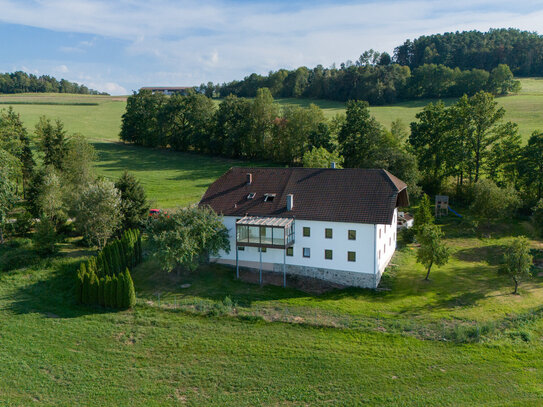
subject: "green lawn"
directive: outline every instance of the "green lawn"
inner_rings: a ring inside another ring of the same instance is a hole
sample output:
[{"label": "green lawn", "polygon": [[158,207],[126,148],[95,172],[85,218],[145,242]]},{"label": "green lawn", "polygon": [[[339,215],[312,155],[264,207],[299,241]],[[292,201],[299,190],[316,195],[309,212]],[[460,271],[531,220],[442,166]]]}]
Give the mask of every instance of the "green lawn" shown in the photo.
[{"label": "green lawn", "polygon": [[[65,242],[60,257],[39,260],[27,241],[20,241],[20,247],[0,246],[0,405],[118,405],[135,406],[190,405],[194,406],[313,405],[437,406],[508,405],[543,405],[543,282],[540,276],[521,286],[521,296],[512,296],[510,281],[497,274],[498,262],[509,235],[532,233],[526,223],[503,224],[493,229],[493,239],[466,233],[467,226],[450,217],[443,226],[453,253],[449,265],[432,270],[430,283],[423,281],[424,271],[415,261],[415,247],[407,246],[397,252],[383,280],[384,291],[347,289],[314,296],[289,288],[251,285],[235,280],[233,270],[210,264],[194,274],[163,274],[151,259],[132,271],[139,300],[134,310],[115,312],[75,305],[72,291],[74,271],[80,260],[90,252]],[[70,132],[82,132],[93,142],[100,156],[96,166],[98,173],[115,179],[125,168],[141,179],[154,205],[165,208],[197,201],[208,185],[230,166],[250,163],[129,146],[116,142],[124,102],[118,98],[60,95],[0,96],[0,107],[10,100],[30,128],[42,113],[63,120]],[[525,115],[523,125],[527,129],[541,122],[538,115],[528,120],[530,109],[536,113],[543,91],[542,81],[526,79],[523,94],[499,99],[501,103],[512,102],[512,114]],[[416,102],[371,109],[384,124],[400,116],[407,124],[424,103]],[[342,110],[341,104],[321,102],[330,115]],[[291,99],[280,103],[309,103]],[[540,241],[532,241],[533,247],[543,247]]]},{"label": "green lawn", "polygon": [[377,292],[359,289],[340,290],[317,296],[291,289],[247,284],[234,279],[234,270],[210,264],[194,274],[163,274],[152,260],[141,264],[133,273],[139,302],[133,310],[116,312],[74,305],[72,289],[73,273],[83,251],[66,244],[60,257],[50,260],[33,260],[20,249],[0,248],[0,264],[14,263],[16,251],[23,260],[0,275],[0,405],[221,405],[242,406],[265,405],[340,405],[405,406],[540,405],[543,401],[543,329],[541,306],[543,295],[540,278],[522,286],[522,296],[512,296],[510,282],[496,274],[496,257],[505,238],[489,239],[455,237],[459,228],[452,219],[444,228],[451,237],[447,241],[454,251],[450,265],[433,271],[430,283],[422,281],[424,273],[410,247],[403,248],[394,258],[395,270],[385,283],[392,290]]}]

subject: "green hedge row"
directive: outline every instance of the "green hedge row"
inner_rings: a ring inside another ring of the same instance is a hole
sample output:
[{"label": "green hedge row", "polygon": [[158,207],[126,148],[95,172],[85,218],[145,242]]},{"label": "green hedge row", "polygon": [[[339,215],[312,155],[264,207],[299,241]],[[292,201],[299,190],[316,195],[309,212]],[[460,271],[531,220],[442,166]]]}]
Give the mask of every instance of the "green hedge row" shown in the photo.
[{"label": "green hedge row", "polygon": [[99,305],[110,308],[129,308],[135,305],[135,290],[129,269],[140,263],[142,259],[141,232],[137,230],[127,230],[121,237],[107,244],[101,252],[81,264],[77,276],[77,294],[79,303],[90,305]]}]

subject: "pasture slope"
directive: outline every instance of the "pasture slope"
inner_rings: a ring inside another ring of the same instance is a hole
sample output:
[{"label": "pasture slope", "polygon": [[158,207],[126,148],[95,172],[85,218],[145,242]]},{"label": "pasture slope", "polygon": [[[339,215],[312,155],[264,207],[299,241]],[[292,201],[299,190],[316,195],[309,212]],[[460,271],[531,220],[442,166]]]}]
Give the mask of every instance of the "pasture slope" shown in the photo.
[{"label": "pasture slope", "polygon": [[[299,405],[444,406],[540,406],[543,402],[543,288],[541,276],[521,285],[521,296],[511,296],[511,283],[497,272],[500,256],[510,236],[533,233],[528,222],[493,225],[480,238],[452,216],[442,222],[452,254],[450,264],[433,270],[430,283],[423,281],[424,271],[415,261],[414,246],[400,247],[383,281],[384,291],[350,289],[312,296],[293,289],[251,285],[234,280],[232,270],[209,264],[195,274],[163,274],[151,259],[132,271],[139,301],[134,309],[120,312],[75,305],[72,280],[79,261],[90,253],[71,242],[63,243],[60,256],[42,260],[35,254],[28,239],[16,239],[0,249],[0,405],[81,405],[158,406],[169,405],[212,406]],[[100,174],[115,178],[126,168],[135,173],[157,204],[165,208],[197,201],[209,182],[237,161],[139,148],[116,143],[124,102],[120,98],[18,95],[0,98],[0,102],[19,101],[14,106],[30,129],[41,114],[62,119],[70,132],[82,132],[94,143],[100,155],[97,168]],[[523,94],[500,99],[501,104],[509,103],[508,115],[520,118],[524,138],[542,123],[543,81],[525,79]],[[423,103],[410,103],[371,109],[386,126],[399,115],[408,124]],[[326,102],[329,114],[341,111],[342,107]],[[532,240],[534,248],[543,249],[542,241]],[[23,104],[39,99],[43,104]],[[306,101],[280,100],[284,104]]]}]

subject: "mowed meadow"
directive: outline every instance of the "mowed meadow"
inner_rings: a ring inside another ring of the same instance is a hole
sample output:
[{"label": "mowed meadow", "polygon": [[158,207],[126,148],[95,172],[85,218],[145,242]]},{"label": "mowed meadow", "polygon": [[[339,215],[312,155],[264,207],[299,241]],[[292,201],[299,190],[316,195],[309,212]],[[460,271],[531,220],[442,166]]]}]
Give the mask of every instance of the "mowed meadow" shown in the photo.
[{"label": "mowed meadow", "polygon": [[[28,128],[31,132],[41,115],[62,120],[68,133],[81,133],[93,143],[99,156],[96,166],[98,173],[108,178],[115,179],[126,169],[134,173],[141,181],[153,201],[153,205],[162,208],[171,208],[197,202],[209,184],[225,171],[232,166],[267,165],[266,163],[256,163],[213,157],[143,148],[120,143],[118,137],[121,124],[121,117],[126,107],[126,97],[118,97],[57,94],[20,94],[18,95],[0,95],[0,108],[11,106],[19,113]],[[496,99],[507,111],[506,119],[518,123],[523,139],[527,140],[534,130],[543,128],[543,79],[536,78],[521,79],[522,89],[519,94]],[[371,112],[384,126],[389,127],[394,120],[401,119],[406,126],[415,119],[415,115],[431,100],[422,100],[399,103],[394,105],[372,107]],[[307,106],[312,102],[323,109],[326,116],[331,117],[346,110],[343,103],[330,101],[301,99],[284,99],[277,99],[277,103],[285,106],[292,105]],[[451,99],[444,102],[450,104],[455,102]]]},{"label": "mowed meadow", "polygon": [[[381,290],[345,289],[318,295],[280,287],[254,285],[235,280],[232,269],[208,264],[194,273],[164,273],[151,258],[132,271],[138,301],[134,309],[118,312],[76,304],[73,280],[79,262],[92,253],[72,240],[62,243],[59,256],[42,259],[36,254],[29,239],[19,239],[0,247],[0,405],[220,406],[303,406],[307,405],[438,406],[538,406],[543,404],[543,276],[521,284],[520,296],[511,295],[512,281],[497,273],[503,249],[512,236],[535,234],[528,220],[489,226],[483,235],[469,229],[469,223],[451,215],[441,221],[452,258],[446,266],[432,269],[431,281],[424,281],[424,268],[415,261],[416,246],[400,246],[384,276]],[[155,206],[166,208],[197,202],[209,184],[232,165],[267,165],[191,154],[135,147],[117,142],[126,99],[118,97],[59,95],[13,95],[0,97],[0,108],[11,104],[31,131],[41,114],[62,120],[69,133],[80,132],[94,144],[99,155],[96,167],[99,174],[114,179],[127,169],[141,180]],[[510,120],[518,121],[525,141],[534,129],[543,128],[543,80],[524,79],[522,93],[499,99]],[[399,117],[407,125],[428,100],[372,108],[372,113],[386,126]],[[344,110],[343,103],[280,98],[281,105],[318,103],[329,117]],[[532,238],[531,243],[543,265],[543,242]],[[469,219],[469,210],[453,205],[455,209]]]}]

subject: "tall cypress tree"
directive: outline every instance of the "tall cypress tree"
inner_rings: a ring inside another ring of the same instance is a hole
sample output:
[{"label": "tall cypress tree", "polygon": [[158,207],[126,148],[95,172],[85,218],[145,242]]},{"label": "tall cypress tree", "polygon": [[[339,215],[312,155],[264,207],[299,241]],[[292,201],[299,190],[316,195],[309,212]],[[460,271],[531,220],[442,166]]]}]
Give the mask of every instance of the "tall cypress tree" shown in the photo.
[{"label": "tall cypress tree", "polygon": [[110,297],[110,307],[113,308],[117,308],[117,290],[118,280],[117,276],[111,276]]},{"label": "tall cypress tree", "polygon": [[83,301],[83,291],[84,277],[87,272],[86,269],[85,262],[81,263],[80,268],[78,271],[77,278],[76,290],[77,300],[80,303],[84,302]]},{"label": "tall cypress tree", "polygon": [[102,277],[97,281],[99,282],[98,291],[98,301],[99,305],[104,306],[105,306],[105,279],[106,278]]},{"label": "tall cypress tree", "polygon": [[133,281],[129,272],[128,268],[126,268],[125,271],[124,275],[125,289],[125,298],[124,307],[127,308],[131,308],[135,306],[136,302],[136,296]]},{"label": "tall cypress tree", "polygon": [[149,206],[144,189],[138,180],[131,174],[125,171],[118,181],[115,183],[115,187],[120,191],[121,197],[121,212],[123,216],[122,227],[125,231],[127,229],[141,227],[142,222],[146,219],[149,210]]},{"label": "tall cypress tree", "polygon": [[89,273],[85,273],[83,277],[82,296],[82,303],[86,305],[90,304],[90,281],[91,277]]},{"label": "tall cypress tree", "polygon": [[125,288],[124,277],[124,275],[125,274],[121,273],[117,275],[116,298],[117,308],[123,308],[123,306],[124,300],[123,300]]}]

